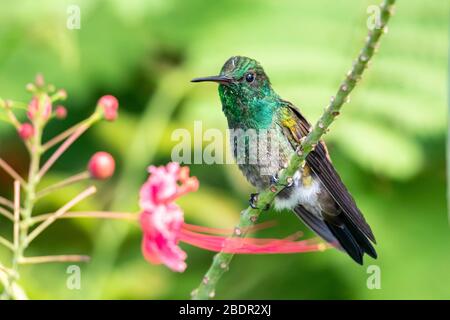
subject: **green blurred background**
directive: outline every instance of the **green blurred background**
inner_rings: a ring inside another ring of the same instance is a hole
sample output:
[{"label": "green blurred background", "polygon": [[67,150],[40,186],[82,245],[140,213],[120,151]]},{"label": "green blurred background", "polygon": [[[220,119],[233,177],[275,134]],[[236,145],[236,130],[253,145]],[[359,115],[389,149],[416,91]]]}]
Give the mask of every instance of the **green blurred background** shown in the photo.
[{"label": "green blurred background", "polygon": [[[164,164],[169,161],[172,147],[171,134],[176,127],[192,130],[194,120],[203,120],[203,128],[226,128],[215,85],[195,85],[188,82],[192,77],[216,74],[226,59],[233,55],[247,55],[260,61],[270,76],[274,87],[281,96],[295,103],[311,121],[317,119],[354,59],[367,33],[367,8],[378,1],[279,1],[241,0],[219,1],[193,0],[39,1],[27,0],[0,3],[0,97],[26,101],[30,98],[23,88],[40,71],[49,82],[68,91],[68,119],[51,123],[44,135],[48,138],[89,115],[101,95],[111,93],[121,101],[119,121],[96,125],[66,153],[48,175],[43,184],[50,184],[84,169],[91,154],[101,149],[115,155],[118,169],[114,179],[98,184],[99,194],[77,206],[77,210],[137,211],[137,190],[145,178],[148,164]],[[237,256],[217,288],[216,298],[311,299],[450,299],[450,233],[446,211],[446,182],[445,165],[448,23],[449,1],[399,1],[387,34],[367,73],[326,138],[334,163],[373,229],[377,239],[378,261],[367,258],[365,266],[359,266],[338,251],[289,255]],[[93,257],[90,263],[80,265],[82,271],[81,290],[66,289],[67,263],[21,267],[22,283],[32,299],[93,298],[124,299],[166,299],[187,298],[210,265],[213,253],[182,245],[188,254],[188,269],[179,275],[162,266],[152,266],[145,262],[140,251],[141,232],[135,223],[87,220],[64,220],[56,223],[31,246],[26,255],[85,253]],[[232,228],[253,189],[241,176],[235,165],[191,165],[191,171],[200,179],[200,190],[180,200],[187,222],[214,227]],[[12,127],[0,121],[0,155],[24,175],[27,170],[27,155]],[[260,235],[284,237],[300,229],[313,236],[292,214],[270,212],[264,214],[263,220],[278,220],[278,226]],[[43,200],[35,213],[51,212],[82,190],[86,183],[63,190]],[[78,4],[81,10],[81,30],[66,29],[68,4]],[[381,290],[369,290],[366,285],[368,265],[378,265],[381,270]],[[12,181],[0,171],[0,196],[11,196]],[[10,237],[11,228],[7,221],[0,218],[0,234]],[[1,247],[0,258],[4,263],[10,257]]]}]

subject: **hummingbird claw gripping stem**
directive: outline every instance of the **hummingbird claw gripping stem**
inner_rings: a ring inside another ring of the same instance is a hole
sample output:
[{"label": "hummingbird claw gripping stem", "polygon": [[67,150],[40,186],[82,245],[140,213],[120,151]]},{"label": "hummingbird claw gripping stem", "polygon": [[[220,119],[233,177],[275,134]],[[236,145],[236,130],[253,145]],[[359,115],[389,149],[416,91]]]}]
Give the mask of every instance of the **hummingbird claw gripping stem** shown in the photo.
[{"label": "hummingbird claw gripping stem", "polygon": [[276,174],[270,176],[270,181],[271,185],[276,185],[278,183],[279,179],[278,173],[274,173]]},{"label": "hummingbird claw gripping stem", "polygon": [[287,183],[286,187],[288,187],[288,188],[293,186],[294,184],[294,179],[292,177],[288,177],[287,179]]},{"label": "hummingbird claw gripping stem", "polygon": [[[258,200],[259,193],[252,193],[250,196],[249,203],[251,207],[251,208],[255,209],[259,209],[256,205],[256,204]],[[264,208],[263,211],[265,211],[269,210],[270,206],[268,203]]]},{"label": "hummingbird claw gripping stem", "polygon": [[259,193],[252,193],[250,196],[249,203],[251,207],[251,208],[256,209],[258,209],[256,205],[257,201],[258,201],[258,197]]},{"label": "hummingbird claw gripping stem", "polygon": [[[279,177],[278,173],[276,173],[270,177],[270,184],[273,185],[277,185],[279,182]],[[287,188],[291,187],[294,183],[294,181],[292,177],[288,177],[287,180],[287,184],[282,184],[283,187],[287,187]]]}]

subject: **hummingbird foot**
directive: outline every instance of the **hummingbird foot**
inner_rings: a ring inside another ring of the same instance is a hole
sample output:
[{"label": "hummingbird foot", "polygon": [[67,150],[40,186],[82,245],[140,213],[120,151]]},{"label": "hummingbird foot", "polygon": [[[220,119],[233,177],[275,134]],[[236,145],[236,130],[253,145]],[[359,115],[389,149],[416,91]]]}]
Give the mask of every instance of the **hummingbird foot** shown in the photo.
[{"label": "hummingbird foot", "polygon": [[[278,173],[276,173],[270,177],[270,184],[273,185],[277,185],[279,182],[279,178]],[[291,187],[294,183],[294,182],[293,178],[289,177],[287,179],[287,184],[282,184],[283,187],[287,187],[287,188]]]},{"label": "hummingbird foot", "polygon": [[[259,193],[252,193],[250,196],[249,203],[251,208],[255,209],[259,209],[256,205],[256,204],[258,200]],[[266,205],[264,209],[262,210],[267,211],[270,207],[270,205]]]},{"label": "hummingbird foot", "polygon": [[249,201],[250,207],[254,209],[258,209],[256,205],[257,201],[258,201],[258,197],[259,193],[251,193]]},{"label": "hummingbird foot", "polygon": [[276,174],[270,176],[270,184],[273,185],[274,185],[278,184],[279,180],[279,178],[278,173],[274,173]]}]

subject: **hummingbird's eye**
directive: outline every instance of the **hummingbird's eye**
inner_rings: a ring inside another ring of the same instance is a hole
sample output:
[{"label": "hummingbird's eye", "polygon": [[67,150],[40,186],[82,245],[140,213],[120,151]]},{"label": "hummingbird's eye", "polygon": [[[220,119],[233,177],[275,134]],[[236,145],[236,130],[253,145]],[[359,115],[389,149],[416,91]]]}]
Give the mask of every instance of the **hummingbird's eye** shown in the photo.
[{"label": "hummingbird's eye", "polygon": [[245,77],[246,81],[249,83],[253,82],[255,78],[255,75],[252,73],[247,73]]}]

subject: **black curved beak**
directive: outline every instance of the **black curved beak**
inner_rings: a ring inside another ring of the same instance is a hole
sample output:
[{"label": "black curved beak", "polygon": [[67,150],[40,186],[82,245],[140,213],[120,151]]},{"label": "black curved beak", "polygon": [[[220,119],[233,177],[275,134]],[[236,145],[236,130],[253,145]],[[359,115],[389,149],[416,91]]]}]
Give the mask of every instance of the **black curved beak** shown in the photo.
[{"label": "black curved beak", "polygon": [[191,80],[191,82],[215,82],[223,84],[227,84],[231,82],[232,80],[233,79],[225,76],[218,75],[220,76],[213,76],[197,78]]}]

